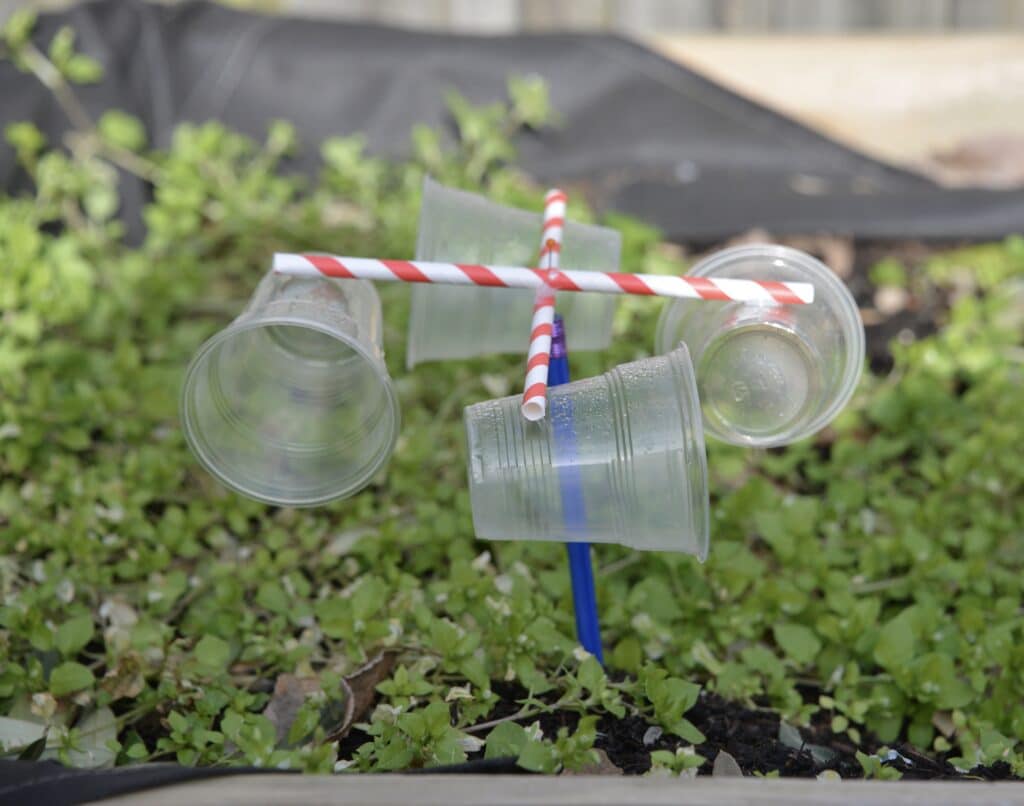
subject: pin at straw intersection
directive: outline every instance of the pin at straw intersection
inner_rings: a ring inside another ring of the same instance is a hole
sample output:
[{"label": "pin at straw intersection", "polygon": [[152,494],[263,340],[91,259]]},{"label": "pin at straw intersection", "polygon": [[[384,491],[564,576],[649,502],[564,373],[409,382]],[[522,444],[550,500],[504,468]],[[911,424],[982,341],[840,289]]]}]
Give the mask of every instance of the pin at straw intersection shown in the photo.
[{"label": "pin at straw intersection", "polygon": [[307,277],[358,278],[390,282],[429,283],[536,289],[546,285],[556,291],[641,295],[719,301],[805,305],[814,302],[814,286],[808,283],[744,279],[657,275],[594,271],[566,270],[420,261],[392,260],[312,254],[276,253],[272,269],[275,273]]}]

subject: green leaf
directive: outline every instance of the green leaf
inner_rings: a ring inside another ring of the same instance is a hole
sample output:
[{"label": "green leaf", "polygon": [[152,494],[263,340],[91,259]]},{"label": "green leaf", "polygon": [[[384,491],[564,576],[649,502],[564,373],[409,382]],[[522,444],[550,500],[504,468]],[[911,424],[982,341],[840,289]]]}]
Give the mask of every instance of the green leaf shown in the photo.
[{"label": "green leaf", "polygon": [[274,120],[269,124],[266,142],[266,150],[273,154],[290,154],[294,152],[298,143],[296,127],[291,123],[285,120]]},{"label": "green leaf", "polygon": [[898,616],[884,625],[881,631],[873,652],[876,662],[885,669],[893,671],[902,669],[907,666],[914,657],[916,652],[916,641],[913,629],[906,617]]},{"label": "green leaf", "polygon": [[577,678],[581,684],[589,691],[593,693],[602,690],[606,683],[606,679],[604,671],[600,663],[592,656],[586,658],[581,664],[577,673]]},{"label": "green leaf", "polygon": [[206,670],[213,673],[224,671],[228,665],[231,655],[230,645],[222,639],[213,635],[205,635],[196,645],[193,652],[196,661]]},{"label": "green leaf", "polygon": [[91,614],[82,614],[71,619],[58,627],[55,636],[55,647],[66,657],[72,656],[87,645],[93,636],[94,626]]},{"label": "green leaf", "polygon": [[76,35],[72,27],[65,25],[58,29],[51,41],[48,51],[49,58],[56,66],[61,71],[74,53],[74,46]]},{"label": "green leaf", "polygon": [[321,156],[326,164],[340,173],[347,174],[354,172],[358,163],[364,158],[365,142],[361,137],[332,137],[325,140],[321,147]]},{"label": "green leaf", "polygon": [[554,746],[541,740],[528,739],[520,751],[517,761],[517,765],[529,771],[540,773],[552,773],[558,770],[560,763]]},{"label": "green leaf", "polygon": [[59,438],[62,445],[74,451],[81,451],[87,449],[91,444],[91,440],[89,434],[84,429],[76,428],[72,428],[66,430],[61,433]]},{"label": "green leaf", "polygon": [[37,23],[38,15],[36,11],[30,8],[18,8],[12,12],[3,27],[2,34],[4,40],[12,51],[16,51],[28,41]]},{"label": "green leaf", "polygon": [[688,720],[684,719],[680,719],[667,726],[668,730],[686,741],[696,745],[704,743],[706,739],[705,735],[694,725]]},{"label": "green leaf", "polygon": [[144,126],[138,118],[118,110],[109,110],[102,115],[97,123],[97,127],[101,137],[108,143],[114,146],[132,151],[138,151],[146,145],[146,134]]},{"label": "green leaf", "polygon": [[56,697],[64,696],[92,686],[95,678],[92,672],[88,667],[76,662],[65,662],[52,669],[49,680],[49,690]]},{"label": "green leaf", "polygon": [[172,730],[185,735],[189,730],[189,720],[183,715],[177,711],[173,711],[168,714],[167,720]]},{"label": "green leaf", "polygon": [[430,628],[431,644],[443,657],[451,657],[455,652],[460,639],[460,631],[453,623],[446,619],[439,619],[431,622]]},{"label": "green leaf", "polygon": [[399,737],[395,737],[385,743],[379,750],[377,756],[378,765],[381,770],[406,770],[414,757],[414,750]]},{"label": "green leaf", "polygon": [[466,761],[467,755],[460,741],[460,734],[454,730],[450,730],[442,738],[435,740],[432,746],[433,759],[436,764],[443,765],[458,764]]},{"label": "green leaf", "polygon": [[451,718],[449,707],[447,703],[441,702],[432,702],[424,709],[423,714],[427,728],[428,734],[434,737],[440,737],[445,735],[451,726],[450,722]]},{"label": "green leaf", "polygon": [[822,648],[822,644],[813,631],[805,626],[797,624],[778,624],[773,629],[775,640],[786,655],[802,666],[809,665],[815,658]]},{"label": "green leaf", "polygon": [[417,160],[425,166],[430,171],[438,171],[441,167],[443,160],[443,151],[438,133],[432,128],[423,124],[417,124],[413,127],[411,136],[413,151]]},{"label": "green leaf", "polygon": [[962,708],[971,702],[976,696],[971,687],[958,676],[953,660],[950,656],[934,652],[925,654],[915,660],[912,667],[921,699],[934,702],[936,707],[944,709]]},{"label": "green leaf", "polygon": [[76,84],[91,84],[99,82],[103,76],[103,67],[98,61],[84,54],[75,54],[65,64],[63,72],[70,81]]},{"label": "green leaf", "polygon": [[83,206],[90,219],[96,222],[104,222],[110,219],[117,211],[119,203],[118,195],[115,188],[107,185],[95,185],[87,190],[83,199]]},{"label": "green leaf", "polygon": [[492,759],[492,758],[519,757],[528,739],[525,729],[520,725],[514,722],[503,722],[492,729],[486,738],[485,758]]},{"label": "green leaf", "polygon": [[652,704],[659,719],[673,724],[696,703],[701,689],[699,685],[677,678],[670,677],[659,680],[649,680],[646,686],[647,695]]},{"label": "green leaf", "polygon": [[642,646],[635,636],[630,635],[623,638],[614,648],[611,659],[612,666],[635,675],[643,664],[644,658]]},{"label": "green leaf", "polygon": [[513,77],[509,79],[508,88],[514,114],[527,125],[536,128],[547,122],[551,115],[547,84],[544,80],[537,76],[521,77]]},{"label": "green leaf", "polygon": [[275,613],[287,613],[291,607],[292,603],[282,587],[276,581],[268,581],[261,584],[258,590],[256,600],[259,605]]},{"label": "green leaf", "polygon": [[771,547],[780,560],[787,561],[792,559],[796,550],[796,543],[794,534],[783,512],[777,509],[758,511],[755,515],[755,522],[758,530],[763,538]]},{"label": "green leaf", "polygon": [[5,138],[17,152],[20,162],[25,163],[33,160],[46,143],[46,139],[42,132],[31,122],[22,121],[8,124],[5,128]]},{"label": "green leaf", "polygon": [[873,284],[880,286],[890,286],[907,287],[907,271],[903,264],[895,258],[886,258],[874,265],[868,273]]}]

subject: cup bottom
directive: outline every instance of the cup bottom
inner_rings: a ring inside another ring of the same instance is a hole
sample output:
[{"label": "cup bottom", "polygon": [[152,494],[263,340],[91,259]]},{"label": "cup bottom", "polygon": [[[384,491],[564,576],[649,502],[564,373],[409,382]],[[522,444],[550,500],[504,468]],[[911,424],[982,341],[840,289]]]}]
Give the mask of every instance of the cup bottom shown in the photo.
[{"label": "cup bottom", "polygon": [[710,342],[704,351],[698,371],[701,404],[708,432],[728,435],[729,441],[740,440],[752,445],[768,445],[781,443],[813,415],[813,402],[818,399],[824,382],[820,362],[805,339],[793,329],[781,323],[758,322],[729,329]]}]

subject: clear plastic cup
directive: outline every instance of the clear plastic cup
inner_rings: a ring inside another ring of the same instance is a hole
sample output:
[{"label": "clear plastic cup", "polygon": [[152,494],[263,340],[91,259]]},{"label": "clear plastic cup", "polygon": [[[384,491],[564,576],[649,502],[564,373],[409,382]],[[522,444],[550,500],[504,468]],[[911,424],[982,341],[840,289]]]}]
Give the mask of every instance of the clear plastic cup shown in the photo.
[{"label": "clear plastic cup", "polygon": [[483,539],[613,542],[644,550],[672,550],[707,557],[709,534],[709,509],[705,448],[693,369],[685,346],[666,355],[624,364],[600,376],[549,388],[549,413],[543,421],[529,422],[521,416],[519,395],[467,406],[464,416],[467,434],[469,487],[476,535]]},{"label": "clear plastic cup", "polygon": [[[527,290],[424,285],[413,286],[406,358],[408,368],[424,361],[462,359],[497,353],[525,353],[535,292]],[[535,266],[540,243],[542,214],[502,206],[477,195],[446,187],[428,178],[424,181],[416,254],[416,259],[512,266]],[[604,294],[558,294],[558,310],[565,318],[570,351],[604,349],[609,345],[616,299]],[[617,271],[622,238],[615,230],[569,222],[564,227],[560,267],[567,269]]]},{"label": "clear plastic cup", "polygon": [[201,464],[225,485],[248,497],[280,506],[312,506],[352,495],[367,484],[388,459],[394,447],[400,418],[397,398],[383,360],[381,308],[376,291],[368,281],[285,277],[269,273],[260,283],[243,314],[200,347],[186,371],[181,403],[181,416],[187,441]]},{"label": "clear plastic cup", "polygon": [[687,273],[693,276],[807,282],[814,285],[815,299],[810,305],[794,305],[678,300],[666,306],[658,323],[657,352],[666,352],[683,342],[693,356],[706,433],[726,442],[748,447],[769,447],[792,443],[825,427],[847,403],[855,390],[864,362],[864,330],[855,301],[843,282],[821,262],[798,250],[776,245],[749,245],[722,250],[702,260]]}]

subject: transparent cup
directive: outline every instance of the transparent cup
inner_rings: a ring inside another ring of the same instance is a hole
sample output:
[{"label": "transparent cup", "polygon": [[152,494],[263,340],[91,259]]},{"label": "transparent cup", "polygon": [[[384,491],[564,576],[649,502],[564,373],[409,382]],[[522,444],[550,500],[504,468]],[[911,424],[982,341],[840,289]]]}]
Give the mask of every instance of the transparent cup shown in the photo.
[{"label": "transparent cup", "polygon": [[685,346],[666,355],[624,364],[600,376],[550,388],[548,416],[542,421],[530,422],[522,418],[518,395],[467,406],[464,415],[467,435],[469,487],[476,535],[483,539],[613,542],[644,550],[669,550],[707,557],[709,534],[709,508],[705,448],[693,369]]},{"label": "transparent cup", "polygon": [[821,262],[798,250],[776,245],[749,245],[722,250],[702,260],[687,273],[694,276],[806,282],[814,285],[815,299],[810,305],[795,305],[677,300],[665,307],[658,325],[657,350],[663,353],[684,342],[693,356],[706,433],[726,442],[751,448],[786,445],[816,432],[829,423],[848,402],[858,382],[864,359],[864,330],[855,301],[843,282]]},{"label": "transparent cup", "polygon": [[201,346],[187,369],[181,401],[181,417],[187,442],[202,465],[225,485],[248,497],[280,506],[311,506],[350,496],[366,485],[391,456],[398,430],[399,410],[393,386],[383,361],[381,307],[375,288],[368,281],[285,277],[269,273],[261,281],[243,314]]},{"label": "transparent cup", "polygon": [[[523,353],[527,345],[534,293],[529,290],[423,285],[413,286],[405,363],[410,368],[423,361],[461,359],[499,353]],[[542,215],[500,205],[472,193],[446,187],[428,178],[424,181],[416,253],[416,259],[512,266],[535,266],[540,245]],[[570,351],[605,349],[609,345],[616,298],[604,294],[558,294],[558,309],[565,319]],[[567,222],[564,230],[560,266],[567,269],[616,271],[619,265],[621,236],[612,229]]]}]

